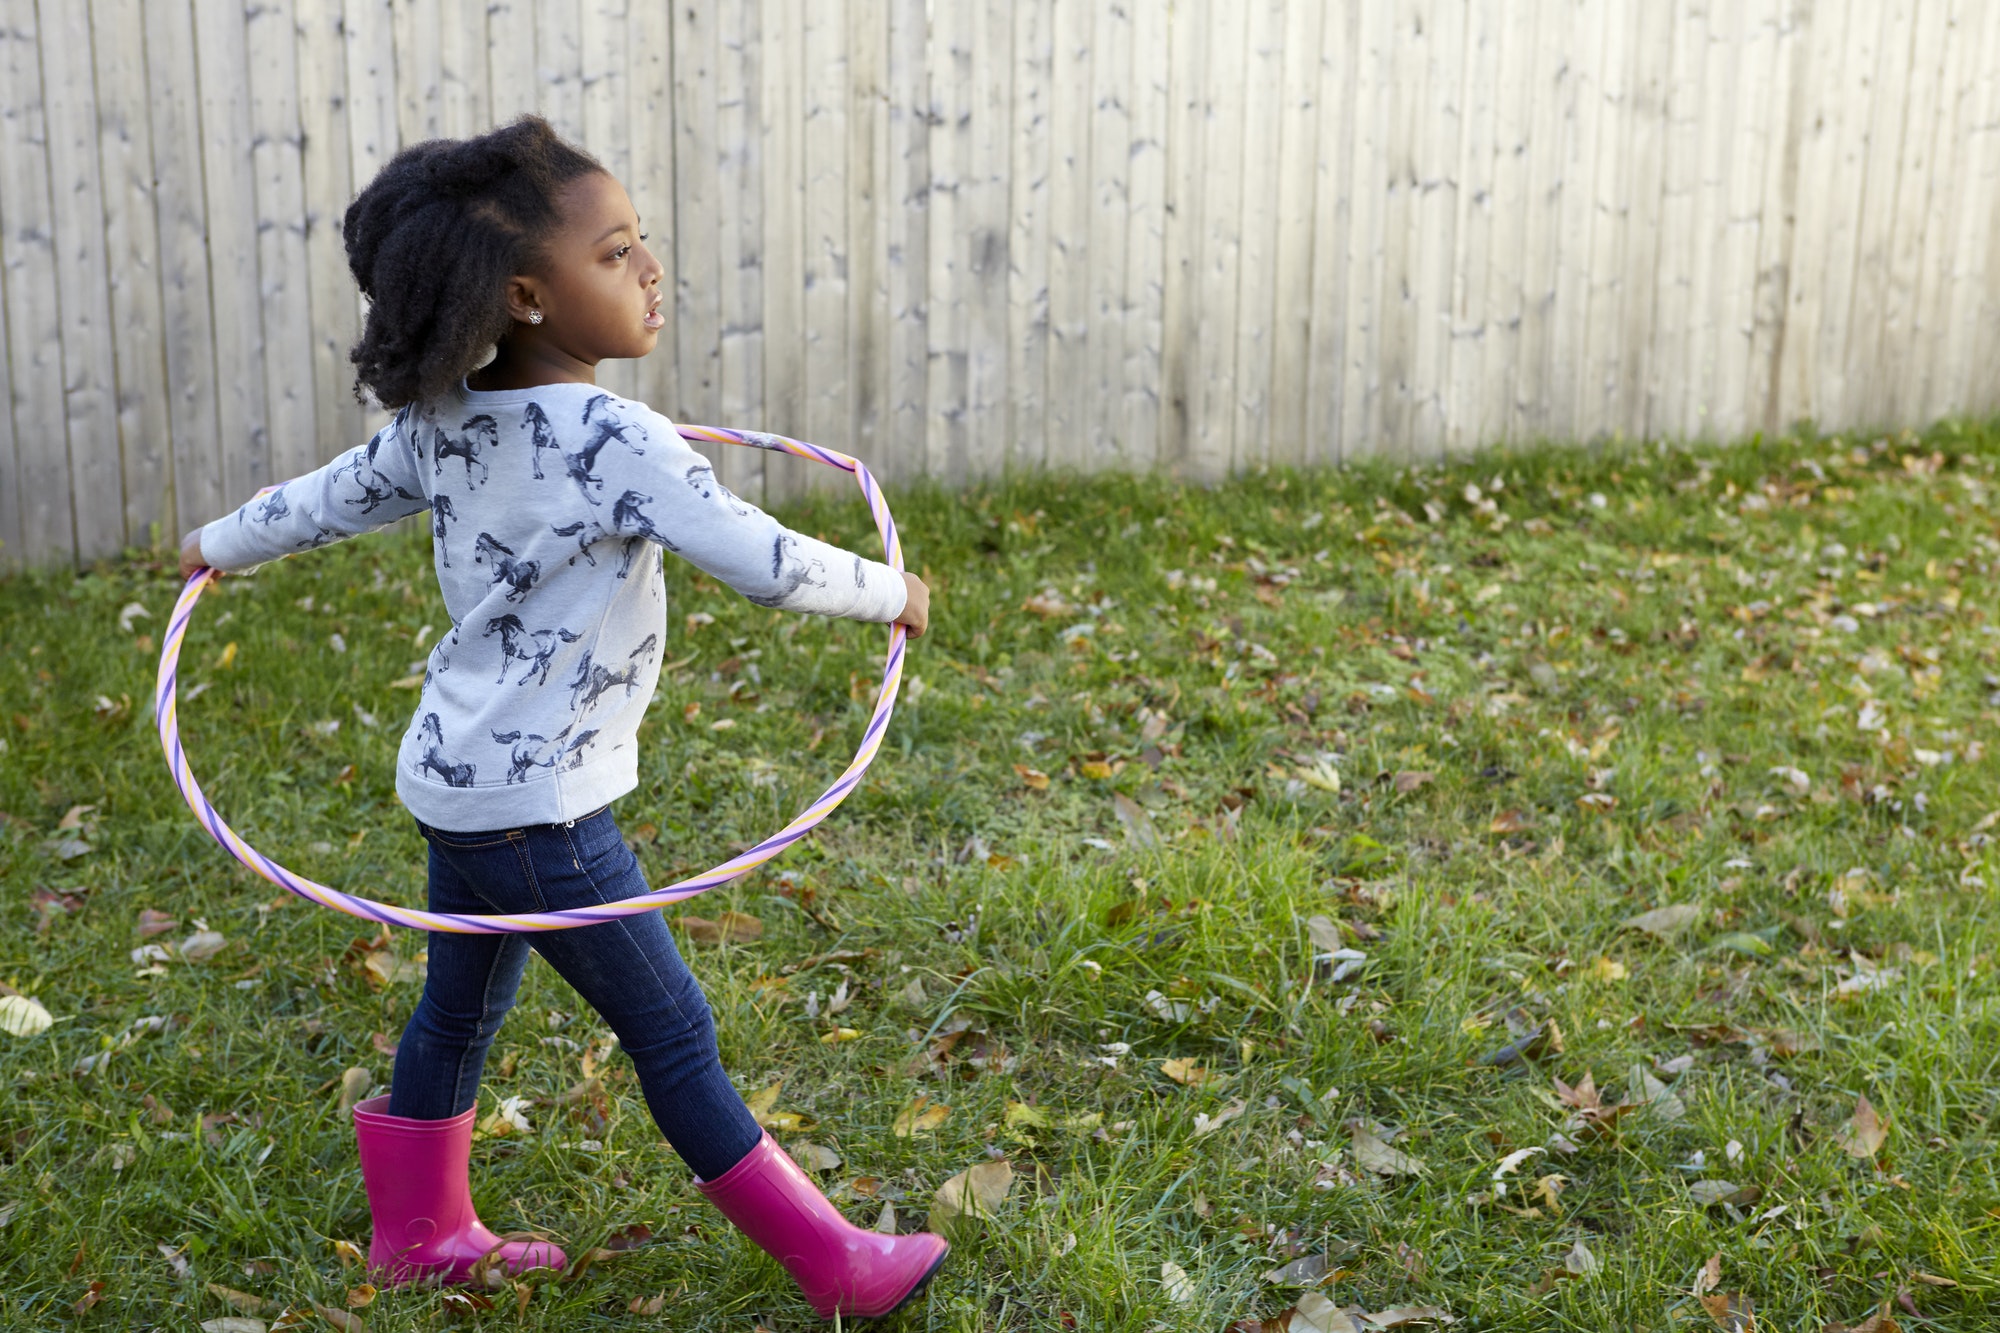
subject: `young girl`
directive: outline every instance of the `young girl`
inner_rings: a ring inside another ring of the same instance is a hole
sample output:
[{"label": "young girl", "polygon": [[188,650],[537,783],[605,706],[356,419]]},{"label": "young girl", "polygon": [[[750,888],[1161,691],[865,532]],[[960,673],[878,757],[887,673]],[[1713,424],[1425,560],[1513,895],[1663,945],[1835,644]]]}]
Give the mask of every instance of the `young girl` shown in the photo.
[{"label": "young girl", "polygon": [[[235,571],[431,511],[436,574],[454,627],[435,647],[397,763],[397,791],[429,845],[428,907],[453,914],[537,912],[613,902],[649,891],[609,805],[637,785],[636,734],[656,685],[666,624],[660,547],[674,551],[760,605],[926,629],[929,593],[918,579],[789,530],[728,491],[662,415],[596,388],[597,362],[650,353],[663,326],[661,272],[624,190],[595,161],[531,117],[475,139],[421,143],[398,154],[348,209],[343,229],[351,270],[371,305],[353,357],[362,387],[397,414],[370,442],[183,538],[181,569]],[[400,1041],[390,1093],[354,1107],[360,1160],[374,1227],[369,1262],[391,1281],[460,1280],[491,1250],[513,1271],[566,1261],[547,1241],[502,1241],[475,1216],[468,1188],[468,1150],[482,1065],[534,948],[606,1019],[634,1064],[653,1118],[719,1211],[786,1267],[823,1317],[884,1315],[912,1297],[943,1261],[947,1246],[937,1235],[886,1236],[851,1226],[753,1119],[721,1067],[710,1008],[657,912],[533,936],[432,934],[425,991]]]}]

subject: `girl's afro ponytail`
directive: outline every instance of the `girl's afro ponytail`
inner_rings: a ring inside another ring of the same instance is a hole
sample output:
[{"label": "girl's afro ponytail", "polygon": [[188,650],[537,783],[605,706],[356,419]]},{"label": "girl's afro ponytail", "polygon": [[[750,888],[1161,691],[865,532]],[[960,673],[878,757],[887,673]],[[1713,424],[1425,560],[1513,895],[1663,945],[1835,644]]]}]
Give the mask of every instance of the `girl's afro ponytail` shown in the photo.
[{"label": "girl's afro ponytail", "polygon": [[557,195],[571,180],[603,169],[592,157],[561,139],[540,117],[528,116],[474,139],[425,141],[399,151],[353,202],[344,216],[343,232],[350,270],[369,303],[362,336],[349,355],[357,370],[356,394],[392,409],[451,393],[510,328],[503,286],[511,276],[534,270],[545,239],[560,220]]}]

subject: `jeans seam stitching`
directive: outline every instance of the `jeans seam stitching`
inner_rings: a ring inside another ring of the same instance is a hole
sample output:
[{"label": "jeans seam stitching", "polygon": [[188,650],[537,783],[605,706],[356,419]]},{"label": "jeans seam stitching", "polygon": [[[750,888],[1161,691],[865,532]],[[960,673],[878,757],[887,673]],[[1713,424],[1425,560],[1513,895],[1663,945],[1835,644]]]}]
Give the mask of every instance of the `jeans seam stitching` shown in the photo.
[{"label": "jeans seam stitching", "polygon": [[[692,1022],[679,1004],[677,996],[648,958],[648,967],[684,1031],[695,1031],[698,1025]],[[591,873],[583,866],[581,856],[576,846],[573,831],[566,827],[563,835],[571,851],[573,862],[589,886],[593,896],[600,905],[608,902]],[[602,924],[616,924],[636,953],[643,957],[648,956],[630,936],[626,919],[621,917]],[[699,979],[693,977],[692,968],[687,968],[689,976],[699,991]]]}]

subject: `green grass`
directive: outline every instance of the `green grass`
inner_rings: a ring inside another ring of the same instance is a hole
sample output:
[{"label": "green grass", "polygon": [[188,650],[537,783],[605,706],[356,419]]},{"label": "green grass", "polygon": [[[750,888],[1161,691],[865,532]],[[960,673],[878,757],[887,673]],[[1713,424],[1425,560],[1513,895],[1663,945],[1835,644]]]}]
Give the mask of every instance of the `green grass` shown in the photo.
[{"label": "green grass", "polygon": [[[1446,1306],[1479,1330],[1708,1328],[1690,1289],[1711,1254],[1768,1328],[1817,1330],[1909,1293],[1903,1328],[1984,1329],[1999,1298],[1997,846],[1979,826],[1997,792],[1996,429],[1947,425],[1891,440],[1804,438],[1707,451],[1497,455],[1441,470],[1264,474],[1206,491],[1151,478],[1038,479],[896,500],[913,561],[937,587],[934,634],[912,650],[908,695],[869,782],[807,845],[689,911],[759,916],[760,941],[688,950],[716,1008],[727,1067],[746,1094],[784,1080],[776,1108],[816,1122],[781,1137],[837,1150],[853,1217],[872,1224],[886,1195],[911,1227],[947,1176],[1004,1153],[1015,1184],[902,1325],[969,1329],[1215,1329],[1291,1306],[1299,1291],[1261,1276],[1292,1258],[1329,1253],[1338,1304]],[[333,1242],[367,1243],[367,1212],[337,1082],[353,1066],[380,1082],[417,983],[372,984],[361,923],[293,901],[236,866],[197,829],[171,786],[146,713],[172,572],[141,561],[12,583],[0,601],[2,978],[58,1017],[44,1035],[0,1040],[0,1327],[187,1327],[231,1313],[205,1284],[337,1307],[351,1284]],[[210,797],[256,846],[339,888],[421,903],[421,842],[391,793],[394,744],[415,696],[392,685],[445,625],[421,533],[398,532],[281,562],[205,598],[183,656],[183,735]],[[805,1329],[814,1322],[781,1273],[703,1205],[649,1120],[623,1058],[604,1062],[605,1106],[563,1101],[603,1028],[538,964],[490,1062],[480,1112],[523,1096],[534,1130],[475,1146],[475,1197],[495,1227],[546,1226],[577,1252],[636,1222],[653,1241],[473,1322],[519,1328]],[[853,751],[882,634],[755,609],[670,562],[671,672],[645,728],[641,786],[617,810],[655,882],[713,864],[803,806]],[[1589,1075],[1615,1104],[1639,1066],[1674,1094],[1587,1138],[1554,1092]],[[132,963],[145,908],[228,937],[207,962]],[[363,1314],[375,1330],[444,1326],[439,1293],[385,1292]],[[804,529],[860,545],[866,516],[844,493],[786,515]],[[1872,1161],[1844,1151],[1840,1134],[1865,1093],[1888,1129]],[[1416,1175],[1369,1171],[1357,1124],[1423,1163]],[[899,1138],[894,1120],[920,1094],[951,1107],[936,1129]],[[1664,940],[1620,923],[1680,903],[1699,910]],[[1598,1271],[1537,1286],[1582,1241]],[[1312,917],[1361,955],[1317,963]],[[1708,1179],[1747,1191],[1706,1206],[1689,1187]],[[1195,1087],[1165,1075],[1169,1059],[1208,1071]]]}]

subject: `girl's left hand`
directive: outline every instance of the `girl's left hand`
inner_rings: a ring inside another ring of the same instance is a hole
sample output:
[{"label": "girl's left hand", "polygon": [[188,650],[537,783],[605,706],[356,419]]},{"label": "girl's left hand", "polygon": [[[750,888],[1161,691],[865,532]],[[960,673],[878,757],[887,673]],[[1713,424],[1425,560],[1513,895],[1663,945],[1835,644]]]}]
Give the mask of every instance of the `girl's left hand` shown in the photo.
[{"label": "girl's left hand", "polygon": [[[207,563],[203,557],[200,544],[200,535],[201,529],[197,528],[186,533],[181,540],[180,549],[180,574],[183,579],[191,577],[199,570],[206,567]],[[221,577],[221,572],[217,570],[217,576]]]}]

